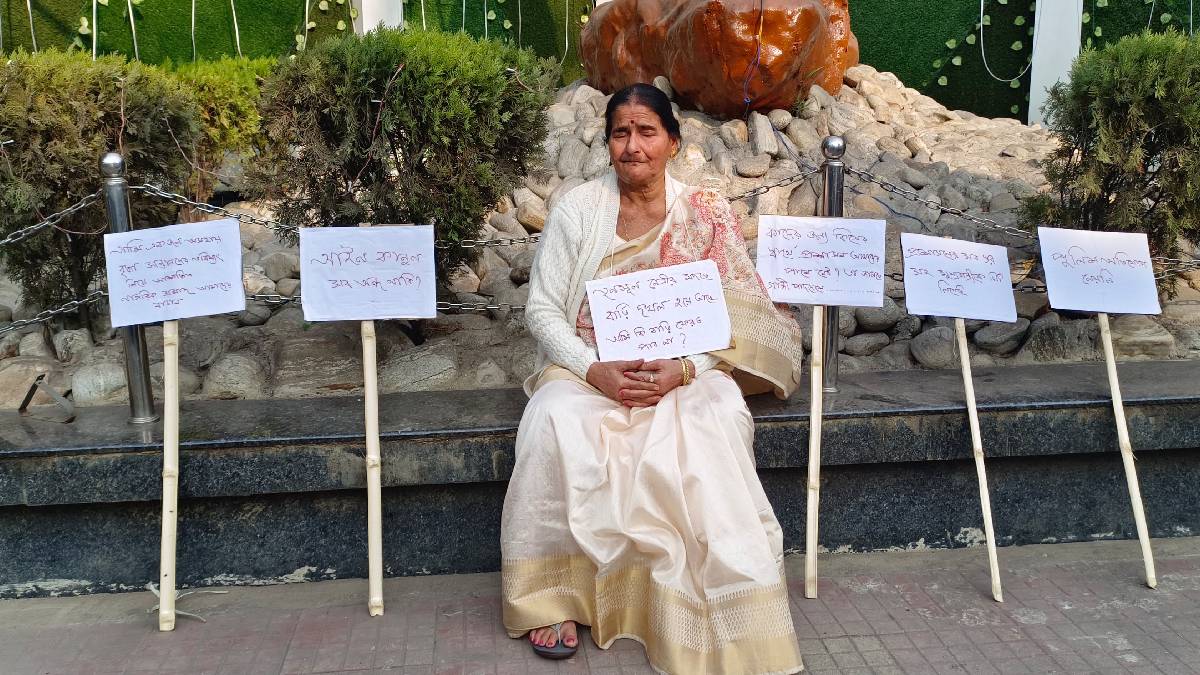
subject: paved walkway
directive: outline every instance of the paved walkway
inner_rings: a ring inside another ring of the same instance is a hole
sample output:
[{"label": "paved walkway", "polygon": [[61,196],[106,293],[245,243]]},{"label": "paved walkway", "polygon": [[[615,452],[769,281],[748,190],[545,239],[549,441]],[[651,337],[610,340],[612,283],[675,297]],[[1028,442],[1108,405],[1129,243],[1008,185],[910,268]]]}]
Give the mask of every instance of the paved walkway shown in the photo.
[{"label": "paved walkway", "polygon": [[[802,556],[788,558],[794,617],[806,666],[814,673],[1200,673],[1200,538],[1155,540],[1160,585],[1153,591],[1142,585],[1142,566],[1136,542],[1104,542],[1001,548],[1005,604],[991,601],[984,549],[823,556],[819,600],[802,598]],[[640,646],[625,639],[608,651],[597,650],[585,635],[579,656],[558,664],[535,659],[523,641],[507,639],[500,626],[498,574],[386,579],[384,617],[368,618],[365,607],[366,581],[350,580],[229,590],[229,594],[200,594],[181,600],[180,607],[206,616],[207,624],[181,617],[173,634],[156,632],[156,616],[145,611],[156,601],[149,593],[0,601],[0,674],[40,673],[293,673],[386,671],[408,675],[567,673],[618,675],[650,673]]]}]

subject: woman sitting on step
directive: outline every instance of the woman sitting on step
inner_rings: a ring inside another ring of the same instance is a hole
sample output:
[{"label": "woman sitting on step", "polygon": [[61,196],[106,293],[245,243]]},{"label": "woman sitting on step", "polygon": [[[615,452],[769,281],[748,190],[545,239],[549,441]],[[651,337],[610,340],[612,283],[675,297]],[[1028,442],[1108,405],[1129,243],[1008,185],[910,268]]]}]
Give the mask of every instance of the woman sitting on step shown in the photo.
[{"label": "woman sitting on step", "polygon": [[[619,637],[641,641],[655,670],[686,675],[792,673],[802,670],[783,571],[782,532],[757,477],[752,447],[753,423],[742,394],[772,391],[784,398],[799,384],[802,351],[799,325],[770,302],[755,270],[730,204],[715,192],[687,187],[666,174],[666,164],[680,147],[680,128],[667,97],[653,86],[638,84],[615,93],[607,107],[605,132],[613,170],[563,196],[550,214],[532,270],[526,320],[539,345],[539,370],[525,384],[530,397],[516,439],[516,461],[505,502],[502,525],[504,623],[511,637],[527,635],[536,653],[551,658],[569,658],[579,646],[577,624],[590,626],[594,642],[605,650]],[[714,260],[720,272],[733,330],[732,348],[676,360],[600,362],[585,289],[588,280],[705,259]]]}]

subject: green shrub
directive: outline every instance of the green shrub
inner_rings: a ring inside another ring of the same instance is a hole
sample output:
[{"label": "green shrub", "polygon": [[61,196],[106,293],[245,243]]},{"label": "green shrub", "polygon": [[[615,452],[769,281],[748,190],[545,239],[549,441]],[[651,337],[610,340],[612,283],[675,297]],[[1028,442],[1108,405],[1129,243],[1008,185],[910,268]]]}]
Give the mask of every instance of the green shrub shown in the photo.
[{"label": "green shrub", "polygon": [[[514,188],[538,155],[546,130],[545,108],[558,77],[555,64],[507,44],[445,33],[380,29],[360,37],[347,36],[318,43],[283,64],[263,88],[263,115],[268,145],[247,179],[255,196],[282,199],[278,219],[299,225],[349,226],[361,223],[434,223],[439,239],[454,241],[478,236],[484,217],[504,193]],[[471,251],[455,247],[439,251],[440,275],[471,256]],[[505,73],[511,66],[519,75]]]},{"label": "green shrub", "polygon": [[[93,61],[89,55],[51,50],[33,54],[17,51],[0,68],[0,140],[11,140],[0,153],[0,237],[70,206],[99,188],[98,161],[105,152],[116,149],[125,156],[130,183],[151,182],[178,190],[190,172],[167,127],[184,146],[192,145],[197,127],[195,102],[181,84],[159,69],[109,56]],[[0,260],[22,288],[27,303],[55,305],[84,294],[104,268],[101,233],[107,225],[99,203],[60,223],[58,229],[44,230],[19,243],[0,248]],[[160,225],[175,218],[176,207],[132,194],[132,213],[137,225]]]},{"label": "green shrub", "polygon": [[1195,240],[1200,233],[1200,42],[1172,31],[1165,34],[1148,33],[1123,39],[1100,50],[1083,52],[1072,67],[1070,81],[1054,86],[1045,109],[1047,126],[1059,139],[1060,147],[1045,160],[1044,167],[1052,192],[1028,200],[1023,209],[1026,223],[1045,223],[1075,229],[1146,232],[1152,255],[1176,257],[1181,236]]},{"label": "green shrub", "polygon": [[275,59],[245,59],[224,57],[217,60],[182,64],[175,68],[175,74],[191,91],[196,101],[199,117],[200,131],[188,153],[194,166],[187,185],[191,197],[200,201],[209,201],[218,180],[226,177],[220,175],[220,170],[227,154],[254,155],[261,146],[260,118],[257,109],[260,83],[277,63]]}]

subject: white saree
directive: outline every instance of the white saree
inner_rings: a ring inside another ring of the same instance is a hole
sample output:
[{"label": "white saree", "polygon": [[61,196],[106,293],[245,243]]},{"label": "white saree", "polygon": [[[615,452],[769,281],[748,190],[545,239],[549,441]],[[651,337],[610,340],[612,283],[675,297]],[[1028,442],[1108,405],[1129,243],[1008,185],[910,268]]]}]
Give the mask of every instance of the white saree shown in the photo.
[{"label": "white saree", "polygon": [[[782,533],[757,476],[752,448],[753,422],[729,363],[723,365],[701,373],[693,383],[673,389],[654,407],[631,409],[611,400],[564,367],[549,365],[537,377],[517,435],[515,464],[504,506],[502,533],[504,622],[510,637],[519,637],[533,629],[569,619],[591,627],[592,639],[603,649],[622,637],[644,643],[650,663],[659,673],[753,675],[798,673],[803,668],[792,624],[783,567]],[[678,253],[669,242],[682,236],[668,221],[639,239],[612,245],[595,277],[658,266]],[[581,340],[595,346],[586,301],[574,322]],[[683,206],[693,226],[700,200]]]}]

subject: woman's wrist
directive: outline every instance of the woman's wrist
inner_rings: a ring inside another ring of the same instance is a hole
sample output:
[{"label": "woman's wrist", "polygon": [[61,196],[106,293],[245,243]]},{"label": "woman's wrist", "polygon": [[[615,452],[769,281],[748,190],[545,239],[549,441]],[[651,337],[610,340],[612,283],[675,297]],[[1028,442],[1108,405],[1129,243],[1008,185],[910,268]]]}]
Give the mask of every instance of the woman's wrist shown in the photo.
[{"label": "woman's wrist", "polygon": [[695,378],[695,367],[687,357],[680,357],[679,360],[682,370],[681,375],[681,384],[686,385],[692,382]]}]

